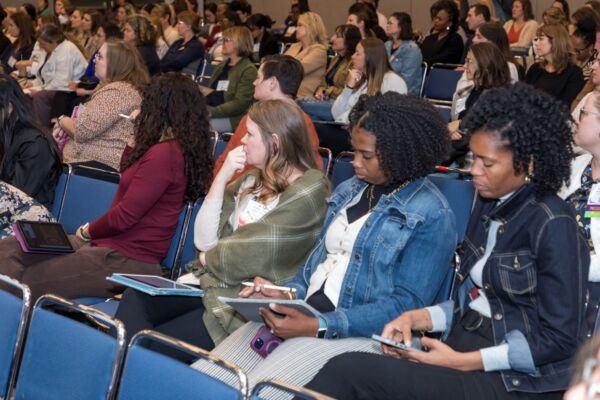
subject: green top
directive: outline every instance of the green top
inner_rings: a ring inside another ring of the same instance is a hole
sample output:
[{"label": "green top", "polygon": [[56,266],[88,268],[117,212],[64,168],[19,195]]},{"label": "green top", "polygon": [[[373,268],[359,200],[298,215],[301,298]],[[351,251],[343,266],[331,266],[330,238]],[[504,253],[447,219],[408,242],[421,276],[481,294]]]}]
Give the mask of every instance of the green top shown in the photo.
[{"label": "green top", "polygon": [[294,277],[307,258],[321,230],[327,208],[326,197],[329,192],[329,185],[326,178],[320,170],[310,169],[288,187],[280,196],[276,207],[256,222],[244,225],[233,231],[228,221],[236,205],[235,199],[245,176],[239,178],[226,188],[220,219],[218,244],[206,253],[206,267],[201,267],[198,261],[191,264],[191,269],[200,280],[200,284],[204,291],[203,303],[206,309],[203,318],[207,329],[216,345],[246,321],[230,307],[218,301],[217,296],[236,297],[241,289],[241,282],[260,276],[280,284]]},{"label": "green top", "polygon": [[[232,126],[232,131],[234,131],[242,117],[246,114],[253,100],[254,92],[253,82],[257,79],[257,68],[248,57],[243,57],[228,71],[228,78],[229,84],[227,89],[224,94],[224,103],[218,106],[208,108],[212,118],[229,118]],[[213,83],[219,76],[224,68],[231,60],[227,58],[216,67],[207,86],[211,87]]]}]

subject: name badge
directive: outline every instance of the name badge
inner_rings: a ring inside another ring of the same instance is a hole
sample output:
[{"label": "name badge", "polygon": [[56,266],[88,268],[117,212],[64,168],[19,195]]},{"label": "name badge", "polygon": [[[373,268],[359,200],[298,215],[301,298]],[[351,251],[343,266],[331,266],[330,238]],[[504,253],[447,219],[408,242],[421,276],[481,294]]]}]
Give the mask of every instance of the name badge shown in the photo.
[{"label": "name badge", "polygon": [[15,68],[14,67],[17,61],[13,56],[11,56],[8,61],[7,63],[11,68]]},{"label": "name badge", "polygon": [[219,91],[227,91],[229,86],[229,81],[227,80],[222,80],[218,81],[216,90]]},{"label": "name badge", "polygon": [[587,204],[585,210],[584,217],[589,218],[600,218],[600,185],[596,184],[591,189]]},{"label": "name badge", "polygon": [[255,222],[261,219],[265,215],[269,212],[269,209],[264,205],[252,199],[248,201],[247,205],[243,211],[238,218],[238,226],[243,226],[249,223]]}]

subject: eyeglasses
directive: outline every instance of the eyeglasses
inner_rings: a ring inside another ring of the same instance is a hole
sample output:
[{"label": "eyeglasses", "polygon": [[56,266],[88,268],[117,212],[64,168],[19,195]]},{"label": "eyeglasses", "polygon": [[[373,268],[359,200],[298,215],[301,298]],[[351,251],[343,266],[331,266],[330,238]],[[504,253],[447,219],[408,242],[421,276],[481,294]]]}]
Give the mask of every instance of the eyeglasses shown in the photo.
[{"label": "eyeglasses", "polygon": [[600,113],[597,113],[586,111],[583,107],[580,111],[579,116],[579,120],[581,123],[582,118],[588,115],[595,115],[599,117],[600,117]]},{"label": "eyeglasses", "polygon": [[228,37],[224,37],[226,38],[223,38],[223,42],[233,42],[233,39]]},{"label": "eyeglasses", "polygon": [[94,57],[95,62],[96,62],[100,61],[104,59],[104,56],[100,55],[102,54],[98,52]]},{"label": "eyeglasses", "polygon": [[468,57],[466,57],[465,60],[464,65],[469,65],[474,64],[474,60],[472,58]]},{"label": "eyeglasses", "polygon": [[589,49],[591,45],[587,45],[589,46],[586,46],[580,49],[574,49],[575,53],[578,55],[579,55],[584,52],[588,50]]}]

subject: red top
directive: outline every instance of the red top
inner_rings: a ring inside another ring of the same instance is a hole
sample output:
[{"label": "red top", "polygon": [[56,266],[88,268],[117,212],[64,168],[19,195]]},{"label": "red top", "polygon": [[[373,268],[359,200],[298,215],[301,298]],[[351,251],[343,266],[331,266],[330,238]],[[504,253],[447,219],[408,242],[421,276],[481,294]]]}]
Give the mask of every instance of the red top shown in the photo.
[{"label": "red top", "polygon": [[515,24],[513,23],[510,28],[507,34],[509,42],[509,44],[512,44],[518,42],[520,36],[521,30],[517,30],[515,27]]},{"label": "red top", "polygon": [[[173,139],[155,144],[138,160],[123,172],[118,189],[110,209],[102,216],[90,224],[89,231],[93,245],[112,249],[132,259],[157,265],[166,255],[177,225],[179,216],[184,204],[184,196],[187,185],[187,178],[184,172],[184,157],[179,143]],[[125,148],[124,157],[130,152],[131,148]]]},{"label": "red top", "polygon": [[[223,164],[229,152],[240,145],[241,145],[241,141],[247,132],[246,123],[248,116],[247,113],[240,121],[234,133],[230,139],[224,151],[215,162],[213,171],[213,175],[216,176]],[[308,127],[308,131],[311,143],[315,151],[315,154],[317,165],[322,165],[322,158],[318,152],[319,144],[319,138],[313,123],[310,117],[302,111],[303,115]],[[248,164],[244,170],[234,175],[231,180],[232,181],[236,179],[244,173],[254,168]]]}]

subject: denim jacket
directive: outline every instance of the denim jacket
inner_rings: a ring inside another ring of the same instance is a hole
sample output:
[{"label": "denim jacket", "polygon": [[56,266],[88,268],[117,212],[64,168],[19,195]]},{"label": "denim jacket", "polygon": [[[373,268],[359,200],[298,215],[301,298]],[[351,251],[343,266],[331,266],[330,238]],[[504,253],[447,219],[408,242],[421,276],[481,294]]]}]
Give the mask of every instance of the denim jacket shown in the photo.
[{"label": "denim jacket", "polygon": [[[365,337],[381,332],[385,324],[405,311],[430,305],[441,287],[455,249],[457,237],[454,214],[445,198],[428,178],[420,178],[396,193],[382,196],[365,222],[355,241],[336,310],[323,314],[327,324],[326,338]],[[326,258],[325,236],[332,222],[354,197],[359,195],[368,184],[354,177],[342,183],[328,199],[329,207],[319,241],[313,249],[306,263],[288,285],[296,289],[298,298],[305,298],[312,274]]]},{"label": "denim jacket", "polygon": [[508,358],[510,369],[500,370],[506,390],[539,393],[566,389],[572,372],[573,357],[586,335],[584,316],[585,288],[589,265],[589,252],[586,242],[578,228],[571,205],[552,194],[536,199],[531,185],[525,185],[495,209],[495,202],[478,198],[472,213],[465,240],[461,247],[462,260],[455,279],[455,289],[451,300],[440,305],[447,318],[446,335],[468,309],[469,293],[473,285],[469,277],[470,270],[484,254],[489,220],[500,220],[496,244],[483,269],[483,288],[490,304],[495,345],[508,344]]},{"label": "denim jacket", "polygon": [[404,79],[407,85],[409,94],[419,95],[422,79],[422,55],[419,47],[414,41],[408,40],[410,41],[403,41],[398,49],[392,54],[392,41],[387,41],[385,45],[387,53],[390,58],[390,64],[394,72]]}]

